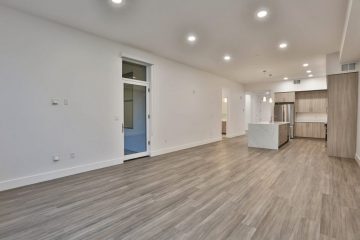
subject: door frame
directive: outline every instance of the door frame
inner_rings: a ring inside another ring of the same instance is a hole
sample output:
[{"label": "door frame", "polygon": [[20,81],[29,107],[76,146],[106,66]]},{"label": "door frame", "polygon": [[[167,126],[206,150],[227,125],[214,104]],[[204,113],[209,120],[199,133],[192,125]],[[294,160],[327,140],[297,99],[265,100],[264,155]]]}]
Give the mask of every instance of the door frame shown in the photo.
[{"label": "door frame", "polygon": [[[150,128],[150,115],[150,83],[149,79],[146,80],[148,81],[142,81],[126,78],[122,78],[122,82],[123,94],[124,94],[124,90],[125,84],[128,84],[140,86],[144,86],[146,89],[146,142],[147,150],[144,152],[127,155],[125,155],[125,129],[124,127],[125,115],[123,110],[122,128],[122,134],[124,142],[123,147],[124,161],[130,160],[143,157],[150,156],[151,151]],[[146,67],[147,77],[148,79],[149,78],[150,66],[142,63],[140,63]],[[123,57],[122,61],[133,62],[138,63],[137,61],[133,61]],[[124,110],[124,96],[123,97],[123,108]]]}]

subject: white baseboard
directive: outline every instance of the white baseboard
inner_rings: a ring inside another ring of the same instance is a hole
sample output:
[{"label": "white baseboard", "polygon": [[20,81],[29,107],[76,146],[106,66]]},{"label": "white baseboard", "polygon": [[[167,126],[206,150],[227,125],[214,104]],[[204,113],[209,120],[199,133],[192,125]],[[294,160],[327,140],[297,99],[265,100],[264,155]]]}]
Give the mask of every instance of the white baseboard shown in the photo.
[{"label": "white baseboard", "polygon": [[246,135],[246,133],[244,132],[241,133],[233,134],[226,135],[226,138],[231,138],[238,137]]},{"label": "white baseboard", "polygon": [[[3,191],[16,188],[25,186],[56,179],[77,174],[99,169],[121,164],[125,161],[122,159],[115,159],[83,165],[52,171],[38,174],[29,176],[12,179],[0,182],[0,191]],[[191,143],[173,147],[156,150],[151,152],[151,156],[156,156],[177,151],[199,146],[215,142],[221,141],[223,139],[220,137],[217,138],[209,139]],[[232,137],[240,136],[244,134],[241,134],[231,136]]]},{"label": "white baseboard", "polygon": [[209,139],[191,143],[173,147],[166,148],[158,150],[155,150],[151,152],[151,156],[156,156],[164,154],[182,150],[186,149],[203,145],[215,142],[221,141],[223,139],[220,137],[218,138]]},{"label": "white baseboard", "polygon": [[51,180],[77,174],[94,170],[108,167],[121,164],[124,162],[123,159],[114,159],[112,160],[103,161],[84,165],[82,165],[73,167],[59,170],[42,173],[30,176],[23,177],[0,182],[0,191],[8,190],[37,183]]},{"label": "white baseboard", "polygon": [[360,166],[360,155],[359,157],[358,153],[356,153],[355,158],[355,159],[359,166]]}]

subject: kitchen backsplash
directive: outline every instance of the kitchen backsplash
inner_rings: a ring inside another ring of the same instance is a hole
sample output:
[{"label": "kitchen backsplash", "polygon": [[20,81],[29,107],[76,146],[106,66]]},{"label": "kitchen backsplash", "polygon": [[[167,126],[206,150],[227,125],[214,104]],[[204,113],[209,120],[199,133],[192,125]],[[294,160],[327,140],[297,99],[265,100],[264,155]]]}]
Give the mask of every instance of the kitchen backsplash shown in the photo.
[{"label": "kitchen backsplash", "polygon": [[295,118],[295,122],[327,122],[327,113],[297,113]]}]

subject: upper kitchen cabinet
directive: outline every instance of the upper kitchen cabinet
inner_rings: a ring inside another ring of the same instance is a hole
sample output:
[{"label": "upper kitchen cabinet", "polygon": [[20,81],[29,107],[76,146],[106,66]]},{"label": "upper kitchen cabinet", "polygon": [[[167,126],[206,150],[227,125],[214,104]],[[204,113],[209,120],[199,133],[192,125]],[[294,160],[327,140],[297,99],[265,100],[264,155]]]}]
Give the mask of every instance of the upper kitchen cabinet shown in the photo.
[{"label": "upper kitchen cabinet", "polygon": [[303,113],[326,113],[327,111],[327,91],[323,90],[321,91],[314,91],[298,92],[296,93],[296,97],[295,106],[296,112]]},{"label": "upper kitchen cabinet", "polygon": [[279,93],[275,93],[275,103],[291,103],[295,102],[295,92],[283,92]]},{"label": "upper kitchen cabinet", "polygon": [[347,73],[345,74],[330,75],[327,77],[328,85],[328,140],[327,147],[329,156],[332,156],[346,158],[355,158],[356,146],[357,122],[358,87],[358,73]]}]

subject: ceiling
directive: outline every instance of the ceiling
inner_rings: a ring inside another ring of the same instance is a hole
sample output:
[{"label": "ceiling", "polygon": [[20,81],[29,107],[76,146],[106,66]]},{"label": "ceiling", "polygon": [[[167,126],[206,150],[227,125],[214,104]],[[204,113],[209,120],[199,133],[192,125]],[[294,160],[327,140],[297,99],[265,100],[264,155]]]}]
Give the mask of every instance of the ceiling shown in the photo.
[{"label": "ceiling", "polygon": [[359,46],[360,40],[360,0],[350,0],[349,3],[344,32],[342,45],[340,55],[340,61],[343,63],[349,63],[358,62],[360,59],[360,50]]},{"label": "ceiling", "polygon": [[[308,62],[315,77],[325,76],[325,54],[339,51],[348,1],[340,0],[207,0],[127,0],[124,6],[115,8],[106,0],[0,0],[0,4],[15,8],[89,32],[142,49],[149,51],[161,56],[199,68],[233,80],[245,83],[282,80],[286,75],[290,80],[308,77],[302,64]],[[265,20],[259,20],[255,16],[258,9],[269,9],[269,14]],[[197,44],[191,45],[186,42],[187,33],[195,33],[198,38]],[[281,50],[277,47],[281,41],[286,41],[289,45],[286,50]],[[231,61],[227,63],[222,60],[225,53],[229,53],[232,57]],[[268,70],[265,75],[262,70]],[[270,79],[269,72],[273,75]]]}]

